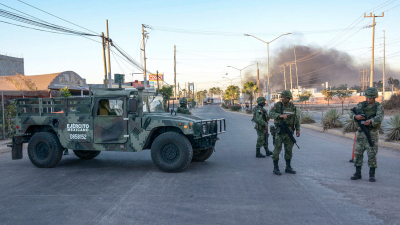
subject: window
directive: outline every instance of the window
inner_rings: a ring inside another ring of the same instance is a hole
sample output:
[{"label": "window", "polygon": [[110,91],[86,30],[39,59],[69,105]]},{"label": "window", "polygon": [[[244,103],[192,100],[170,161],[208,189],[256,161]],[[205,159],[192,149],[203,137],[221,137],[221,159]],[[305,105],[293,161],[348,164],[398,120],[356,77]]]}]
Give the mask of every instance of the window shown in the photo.
[{"label": "window", "polygon": [[119,99],[100,99],[98,102],[98,110],[97,115],[102,116],[122,116],[123,114],[123,105],[124,101]]}]

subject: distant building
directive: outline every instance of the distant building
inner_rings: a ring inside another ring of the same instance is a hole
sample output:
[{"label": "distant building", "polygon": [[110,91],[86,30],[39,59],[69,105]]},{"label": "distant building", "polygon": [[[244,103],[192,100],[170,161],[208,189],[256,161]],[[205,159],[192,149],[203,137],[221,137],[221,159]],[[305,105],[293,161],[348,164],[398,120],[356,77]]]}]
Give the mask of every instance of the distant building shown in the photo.
[{"label": "distant building", "polygon": [[35,92],[40,91],[46,93],[50,96],[50,91],[58,91],[66,87],[70,90],[71,94],[75,95],[88,94],[89,87],[86,82],[86,80],[81,77],[73,71],[67,71],[63,72],[56,73],[50,74],[25,76],[20,74],[9,76],[0,76],[0,91],[13,93],[15,94],[22,93]]},{"label": "distant building", "polygon": [[18,74],[24,75],[24,59],[22,58],[13,57],[4,55],[0,55],[0,76],[6,76]]}]

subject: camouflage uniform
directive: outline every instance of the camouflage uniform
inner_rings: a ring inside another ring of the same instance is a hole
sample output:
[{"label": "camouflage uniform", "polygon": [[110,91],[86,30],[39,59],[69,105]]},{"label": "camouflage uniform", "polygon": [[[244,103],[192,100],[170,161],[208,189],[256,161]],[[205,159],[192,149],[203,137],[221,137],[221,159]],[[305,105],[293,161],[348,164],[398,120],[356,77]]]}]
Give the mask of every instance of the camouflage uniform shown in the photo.
[{"label": "camouflage uniform", "polygon": [[[369,105],[367,101],[365,101],[357,104],[356,108],[358,113],[365,114],[365,120],[371,120],[371,124],[366,127],[370,134],[371,139],[374,145],[371,147],[364,132],[359,127],[356,134],[355,155],[354,164],[356,168],[356,174],[351,178],[354,180],[361,179],[361,169],[363,162],[363,155],[364,151],[367,151],[368,159],[368,165],[370,168],[370,180],[375,182],[375,168],[377,168],[377,160],[376,156],[378,152],[379,128],[380,130],[381,123],[384,117],[384,111],[382,105],[378,102],[374,102],[373,104]],[[368,88],[366,92],[366,98],[378,98],[378,92],[376,88]],[[350,113],[350,118],[356,121],[359,121],[355,119],[356,114],[352,110]]]},{"label": "camouflage uniform", "polygon": [[[282,120],[285,121],[288,126],[290,131],[294,134],[294,130],[300,131],[299,112],[292,102],[288,102],[285,106],[282,102],[277,102],[274,107],[269,113],[270,117],[274,119],[275,128],[274,129],[274,149],[273,153],[272,158],[274,162],[274,173],[279,171],[278,163],[279,159],[279,155],[281,151],[283,145],[284,145],[285,153],[286,168],[285,172],[292,173],[294,174],[296,172],[291,168],[290,164],[292,157],[292,150],[294,144],[287,133],[283,133],[279,134],[280,129],[279,124]],[[281,95],[283,97],[287,97],[292,98],[291,92],[287,90],[284,90]],[[281,112],[284,114],[289,114],[286,119],[280,118]]]},{"label": "camouflage uniform", "polygon": [[185,97],[181,98],[179,101],[180,107],[178,107],[177,112],[178,113],[186,114],[190,114],[191,116],[191,113],[187,107],[187,98]]},{"label": "camouflage uniform", "polygon": [[268,130],[265,129],[269,126],[268,125],[269,117],[267,112],[268,111],[264,109],[263,105],[265,105],[265,103],[266,99],[264,97],[260,97],[256,99],[258,104],[253,110],[253,120],[255,123],[255,127],[254,127],[257,133],[256,155],[256,157],[262,157],[260,158],[266,157],[260,153],[261,146],[262,147],[264,147],[267,156],[271,155],[273,153],[269,151],[268,146],[268,139],[266,140],[268,137]]}]

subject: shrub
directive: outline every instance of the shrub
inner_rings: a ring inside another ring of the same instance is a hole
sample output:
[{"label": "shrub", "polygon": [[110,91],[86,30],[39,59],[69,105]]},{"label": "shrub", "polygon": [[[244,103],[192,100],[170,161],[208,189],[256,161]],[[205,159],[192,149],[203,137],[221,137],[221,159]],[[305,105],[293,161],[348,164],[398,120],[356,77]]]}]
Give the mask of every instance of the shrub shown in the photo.
[{"label": "shrub", "polygon": [[301,113],[301,119],[300,123],[303,124],[308,124],[315,123],[315,120],[313,119],[313,115],[308,112],[304,113]]},{"label": "shrub", "polygon": [[246,109],[246,114],[253,114],[253,111],[249,109]]},{"label": "shrub", "polygon": [[343,127],[343,123],[339,120],[340,118],[340,113],[339,111],[335,109],[331,109],[325,114],[322,120],[323,129],[326,130],[326,129],[339,128]]},{"label": "shrub", "polygon": [[390,128],[387,129],[386,140],[387,141],[399,141],[400,139],[400,114],[398,113],[397,113],[390,117],[390,121],[388,123],[390,127]]},{"label": "shrub", "polygon": [[383,108],[387,110],[398,109],[400,108],[400,94],[394,94],[394,96],[393,94],[389,100],[387,100],[383,101],[382,104]]},{"label": "shrub", "polygon": [[241,110],[241,106],[232,106],[229,108],[233,111],[237,111]]},{"label": "shrub", "polygon": [[352,118],[347,118],[343,127],[342,132],[345,133],[356,132],[358,127],[357,122],[351,119]]},{"label": "shrub", "polygon": [[221,104],[221,107],[225,109],[226,109],[230,108],[225,104]]}]

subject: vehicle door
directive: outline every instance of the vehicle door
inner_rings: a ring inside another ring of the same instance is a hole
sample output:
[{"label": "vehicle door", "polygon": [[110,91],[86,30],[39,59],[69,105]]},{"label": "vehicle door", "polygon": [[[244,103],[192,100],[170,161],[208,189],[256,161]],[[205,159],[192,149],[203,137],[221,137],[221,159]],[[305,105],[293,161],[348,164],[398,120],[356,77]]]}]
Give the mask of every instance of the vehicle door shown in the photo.
[{"label": "vehicle door", "polygon": [[94,143],[103,143],[116,144],[123,143],[127,142],[129,136],[127,131],[127,127],[128,121],[126,110],[126,97],[109,98],[105,97],[101,98],[95,98],[95,106],[93,112],[94,124],[93,122],[94,130]]}]

